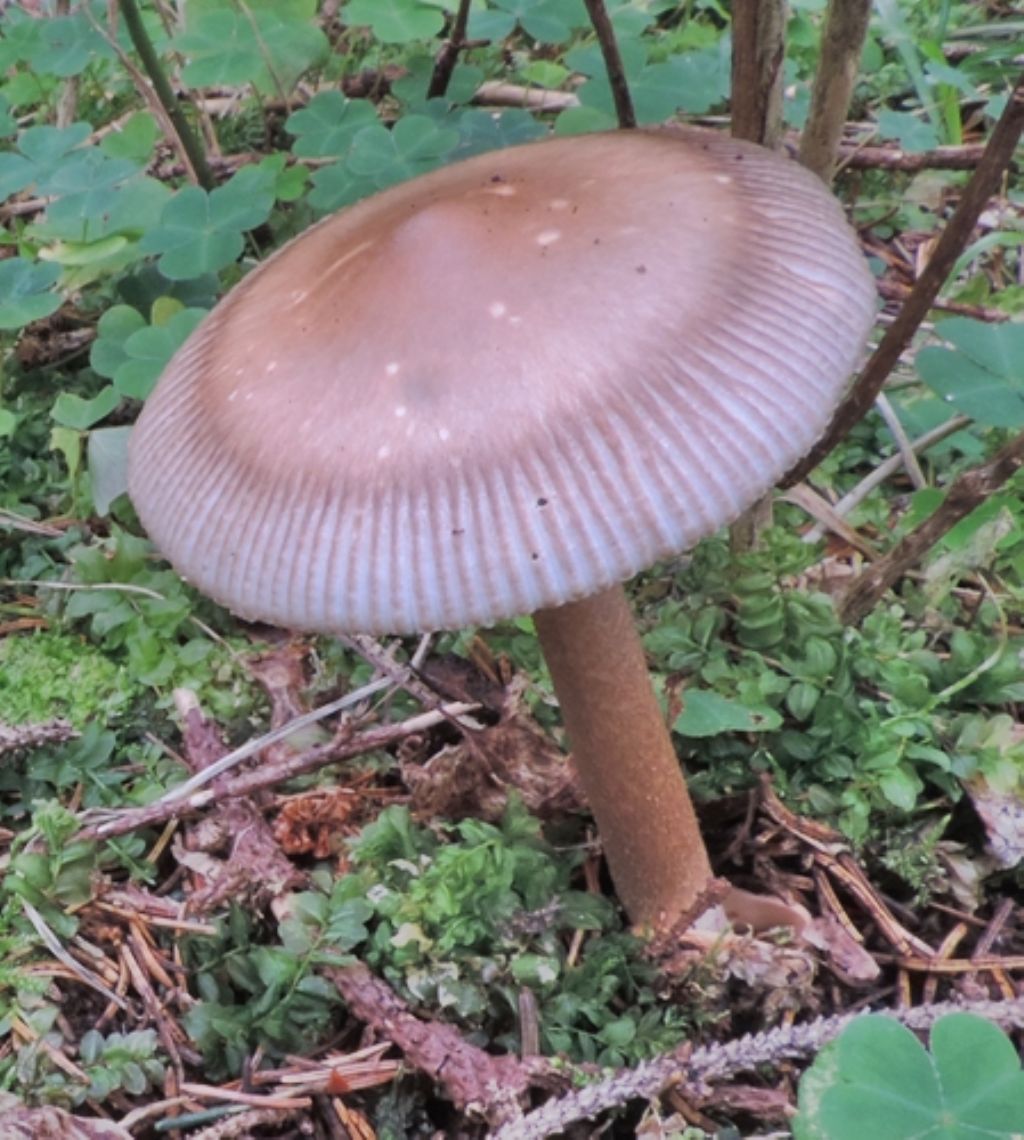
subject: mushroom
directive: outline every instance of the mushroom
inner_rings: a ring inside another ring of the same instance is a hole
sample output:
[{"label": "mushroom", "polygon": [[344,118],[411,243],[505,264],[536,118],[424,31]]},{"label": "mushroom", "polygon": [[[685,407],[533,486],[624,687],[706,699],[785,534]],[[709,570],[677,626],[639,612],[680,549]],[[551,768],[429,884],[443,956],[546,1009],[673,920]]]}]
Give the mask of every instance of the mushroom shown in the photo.
[{"label": "mushroom", "polygon": [[710,881],[710,864],[621,584],[638,571],[692,546],[736,517],[807,451],[823,429],[862,348],[874,311],[874,290],[864,260],[836,202],[810,173],[769,151],[702,130],[667,128],[554,139],[477,156],[385,191],[323,220],[271,257],[227,296],[172,359],[138,420],[130,447],[129,486],[140,517],[156,545],[198,588],[242,616],[309,631],[381,633],[464,627],[531,612],[549,666],[577,767],[620,899],[634,923],[664,925],[689,912]]}]

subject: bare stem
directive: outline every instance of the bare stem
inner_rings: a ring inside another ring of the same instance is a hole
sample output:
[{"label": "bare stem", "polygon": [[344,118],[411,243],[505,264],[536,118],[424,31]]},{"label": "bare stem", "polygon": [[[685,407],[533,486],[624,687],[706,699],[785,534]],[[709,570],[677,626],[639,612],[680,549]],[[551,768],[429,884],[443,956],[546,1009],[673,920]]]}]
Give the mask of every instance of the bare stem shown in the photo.
[{"label": "bare stem", "polygon": [[635,113],[622,59],[604,0],[584,0],[590,20],[595,32],[605,63],[620,128],[631,129],[637,126]]},{"label": "bare stem", "polygon": [[119,5],[132,43],[152,84],[155,93],[165,111],[200,186],[209,191],[216,187],[216,183],[206,161],[205,153],[183,113],[143,22],[136,0],[119,0]]},{"label": "bare stem", "polygon": [[[782,139],[783,65],[785,49],[786,0],[735,0],[732,16],[731,130],[732,136],[777,149]],[[769,491],[752,504],[729,528],[731,549],[737,554],[756,549],[763,532],[773,524],[773,494]]]},{"label": "bare stem", "polygon": [[663,928],[686,915],[711,881],[711,869],[690,797],[659,704],[652,689],[645,657],[623,589],[619,585],[588,599],[537,613],[534,618],[544,655],[551,672],[579,777],[596,822],[617,894],[633,922]]},{"label": "bare stem", "polygon": [[801,140],[799,156],[800,162],[827,183],[831,181],[839,144],[846,121],[871,13],[871,0],[830,0],[822,33],[821,52],[812,92],[810,110]]},{"label": "bare stem", "polygon": [[[70,126],[77,119],[77,113],[79,89],[79,76],[73,75],[66,78],[61,86],[56,109],[56,126],[60,129]],[[61,17],[68,15],[70,11],[70,0],[57,0],[56,9],[56,16]]]},{"label": "bare stem", "polygon": [[467,29],[471,0],[461,0],[448,37],[437,57],[427,92],[428,98],[444,97],[460,54],[466,43]]},{"label": "bare stem", "polygon": [[733,136],[774,148],[779,145],[782,133],[783,67],[785,48],[786,0],[734,0],[732,20],[733,44],[731,84],[731,132]]}]

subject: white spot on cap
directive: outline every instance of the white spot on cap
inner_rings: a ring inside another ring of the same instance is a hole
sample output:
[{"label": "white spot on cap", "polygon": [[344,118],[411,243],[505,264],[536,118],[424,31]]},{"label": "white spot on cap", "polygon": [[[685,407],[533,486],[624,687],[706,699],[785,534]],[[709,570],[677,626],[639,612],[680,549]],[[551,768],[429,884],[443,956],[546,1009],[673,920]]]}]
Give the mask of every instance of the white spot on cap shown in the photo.
[{"label": "white spot on cap", "polygon": [[723,185],[730,184],[733,180],[731,176],[726,174],[719,174],[714,176],[714,180],[718,183]]},{"label": "white spot on cap", "polygon": [[278,363],[276,360],[272,360],[267,363],[266,368],[266,372],[270,373],[276,370]]},{"label": "white spot on cap", "polygon": [[308,290],[304,289],[294,289],[289,295],[290,307],[296,306],[306,299],[308,295]]},{"label": "white spot on cap", "polygon": [[566,210],[571,204],[569,200],[564,198],[555,198],[549,201],[549,205],[552,210]]},{"label": "white spot on cap", "polygon": [[229,394],[227,398],[229,402],[235,401],[239,393],[237,389],[233,389]]},{"label": "white spot on cap", "polygon": [[556,229],[549,229],[541,231],[537,236],[536,239],[537,244],[545,247],[552,244],[560,239],[562,235],[560,230]]},{"label": "white spot on cap", "polygon": [[386,459],[390,454],[390,447],[387,445],[383,445],[377,450],[377,455],[378,459]]},{"label": "white spot on cap", "polygon": [[492,317],[497,319],[503,317],[507,311],[507,307],[505,303],[498,301],[496,301],[489,304],[488,311]]},{"label": "white spot on cap", "polygon": [[500,197],[511,197],[516,195],[517,191],[516,187],[505,183],[499,183],[487,187],[485,192]]},{"label": "white spot on cap", "polygon": [[244,401],[250,401],[254,398],[254,393],[250,390],[244,394]]},{"label": "white spot on cap", "polygon": [[400,418],[404,417],[407,413],[407,407],[404,405],[397,405],[395,409],[394,413],[396,417]]},{"label": "white spot on cap", "polygon": [[440,428],[437,432],[438,439],[444,442],[450,439],[450,431],[446,428]]},{"label": "white spot on cap", "polygon": [[385,371],[388,376],[396,376],[400,370],[400,366],[399,362],[393,361],[386,364]]}]

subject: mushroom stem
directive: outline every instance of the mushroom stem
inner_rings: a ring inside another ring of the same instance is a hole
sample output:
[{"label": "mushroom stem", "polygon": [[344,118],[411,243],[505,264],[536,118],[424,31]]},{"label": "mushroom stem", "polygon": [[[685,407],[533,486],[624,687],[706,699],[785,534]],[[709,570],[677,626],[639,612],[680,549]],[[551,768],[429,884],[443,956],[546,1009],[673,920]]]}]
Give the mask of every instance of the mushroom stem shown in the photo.
[{"label": "mushroom stem", "polygon": [[533,618],[552,677],[579,776],[595,819],[614,884],[629,917],[636,924],[663,928],[690,910],[711,879],[710,864],[681,768],[648,674],[644,653],[623,588],[618,585],[583,600],[536,612]]}]

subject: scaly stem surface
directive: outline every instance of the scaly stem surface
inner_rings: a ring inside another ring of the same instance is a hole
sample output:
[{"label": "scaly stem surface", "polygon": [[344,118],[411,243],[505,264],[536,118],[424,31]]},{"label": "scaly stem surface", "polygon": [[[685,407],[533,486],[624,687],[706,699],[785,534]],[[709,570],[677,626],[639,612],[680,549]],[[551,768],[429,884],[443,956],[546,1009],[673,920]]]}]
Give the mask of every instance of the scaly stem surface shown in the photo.
[{"label": "scaly stem surface", "polygon": [[710,865],[686,784],[660,707],[652,688],[643,651],[623,588],[618,585],[593,597],[534,614],[535,625],[555,686],[578,774],[595,818],[616,891],[633,923],[662,929],[688,912],[711,881]]}]

